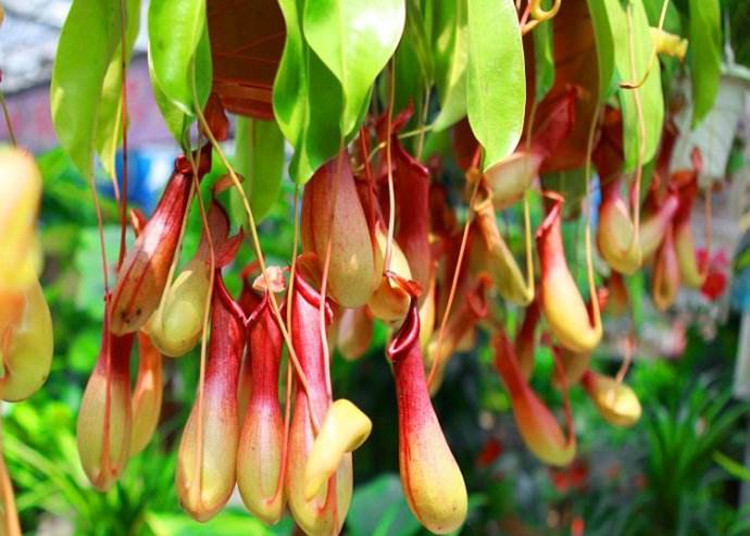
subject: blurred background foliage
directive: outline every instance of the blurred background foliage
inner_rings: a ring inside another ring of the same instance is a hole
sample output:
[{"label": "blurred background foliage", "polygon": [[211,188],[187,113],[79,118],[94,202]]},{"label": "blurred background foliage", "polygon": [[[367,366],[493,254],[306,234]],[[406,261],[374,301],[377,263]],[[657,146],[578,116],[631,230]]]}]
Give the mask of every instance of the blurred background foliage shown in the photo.
[{"label": "blurred background foliage", "polygon": [[[737,512],[739,485],[750,473],[740,462],[746,435],[747,406],[729,399],[739,320],[732,316],[709,344],[697,332],[689,331],[682,358],[638,360],[627,379],[645,406],[643,418],[633,429],[616,429],[603,422],[578,386],[570,390],[580,454],[570,468],[554,471],[540,464],[525,449],[514,427],[509,400],[492,365],[493,355],[483,334],[472,351],[452,358],[434,405],[468,484],[471,510],[463,534],[645,534],[748,534],[750,512]],[[80,467],[75,442],[75,417],[84,387],[100,348],[104,285],[96,222],[89,191],[60,149],[39,156],[45,184],[41,223],[46,257],[43,285],[54,317],[55,359],[47,386],[27,402],[6,405],[5,448],[24,530],[29,533],[98,535],[291,534],[294,528],[289,518],[270,530],[251,518],[234,497],[229,508],[206,525],[199,525],[181,512],[174,490],[176,443],[192,404],[198,375],[198,352],[177,360],[166,359],[164,409],[157,437],[147,450],[130,461],[120,482],[105,495],[93,490]],[[406,505],[398,478],[398,449],[395,395],[390,369],[383,355],[387,329],[379,325],[369,352],[355,364],[336,357],[333,364],[334,393],[353,401],[374,420],[373,435],[355,455],[355,493],[345,530],[350,535],[414,535],[423,531]],[[293,185],[285,180],[281,198],[261,225],[262,244],[271,261],[282,265],[291,253]],[[534,387],[554,407],[560,407],[560,395],[551,385],[553,361],[548,349],[538,348]],[[100,181],[109,259],[115,260],[118,228],[116,206],[106,193],[110,186],[104,179]],[[199,211],[193,206],[181,262],[188,262],[200,235]],[[236,296],[239,290],[239,268],[251,259],[250,247],[245,246],[227,279]],[[620,362],[597,359],[595,367],[614,375]],[[222,172],[219,168],[203,184],[205,191]],[[639,279],[629,285],[636,290],[645,283]],[[510,219],[511,238],[518,232]],[[639,319],[636,291],[636,324]]]}]

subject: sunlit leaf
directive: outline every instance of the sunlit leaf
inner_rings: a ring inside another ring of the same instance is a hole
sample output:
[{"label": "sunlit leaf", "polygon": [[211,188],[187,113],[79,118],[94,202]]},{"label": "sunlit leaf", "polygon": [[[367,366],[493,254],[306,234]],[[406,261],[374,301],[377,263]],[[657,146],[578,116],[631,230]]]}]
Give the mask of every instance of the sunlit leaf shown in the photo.
[{"label": "sunlit leaf", "polygon": [[690,25],[689,30],[691,75],[693,102],[692,128],[696,127],[712,109],[717,96],[720,76],[721,58],[721,29],[719,0],[690,0]]},{"label": "sunlit leaf", "polygon": [[341,85],[334,75],[308,46],[303,39],[301,13],[305,0],[279,0],[286,25],[286,42],[274,84],[273,97],[274,114],[285,138],[291,142],[295,150],[290,166],[290,176],[297,182],[304,185],[316,170],[338,152],[342,138],[339,119],[342,115],[343,101]]},{"label": "sunlit leaf", "polygon": [[105,76],[114,52],[120,41],[120,4],[106,0],[76,0],[71,8],[62,30],[52,74],[50,93],[53,122],[58,139],[76,166],[86,178],[91,178],[93,174],[93,155],[99,109]]},{"label": "sunlit leaf", "polygon": [[185,146],[184,139],[185,132],[189,124],[188,116],[166,96],[158,82],[153,70],[153,65],[149,56],[149,71],[154,98],[168,129],[180,146]]},{"label": "sunlit leaf", "polygon": [[[244,179],[242,187],[250,203],[256,223],[262,220],[279,197],[281,186],[284,158],[284,138],[277,124],[272,121],[256,120],[242,117],[237,120],[235,148],[236,170]],[[242,215],[237,220],[244,221],[244,209],[238,192],[232,189],[232,207],[235,214]]]},{"label": "sunlit leaf", "polygon": [[434,54],[435,78],[440,104],[440,112],[433,124],[433,130],[438,131],[450,127],[466,115],[466,77],[469,53],[467,14],[467,0],[434,0],[432,4],[433,8],[433,33],[432,38]]},{"label": "sunlit leaf", "polygon": [[[192,115],[197,107],[202,108],[208,97],[211,86],[211,59],[206,26],[206,0],[152,0],[149,7],[148,26],[150,59],[155,79],[164,95],[185,113]],[[193,98],[194,83],[199,102]]]},{"label": "sunlit leaf", "polygon": [[750,482],[750,470],[741,463],[736,461],[729,457],[718,451],[713,452],[713,460],[732,476],[739,480]]},{"label": "sunlit leaf", "polygon": [[[111,177],[115,177],[115,157],[117,149],[122,140],[122,45],[119,41],[110,62],[103,83],[101,99],[99,106],[95,136],[95,146],[105,171]],[[139,30],[140,14],[140,0],[127,0],[126,41],[126,65],[130,62],[135,41]]]},{"label": "sunlit leaf", "polygon": [[305,2],[303,17],[304,37],[310,46],[341,83],[344,94],[344,111],[341,125],[345,136],[359,127],[358,123],[363,105],[366,101],[373,82],[395,51],[403,32],[405,20],[405,0],[314,0]]},{"label": "sunlit leaf", "polygon": [[525,107],[526,87],[523,50],[520,27],[514,2],[510,0],[468,0],[469,47],[470,51],[467,78],[467,110],[470,124],[476,137],[485,149],[484,164],[485,169],[505,158],[515,149],[522,131]]}]

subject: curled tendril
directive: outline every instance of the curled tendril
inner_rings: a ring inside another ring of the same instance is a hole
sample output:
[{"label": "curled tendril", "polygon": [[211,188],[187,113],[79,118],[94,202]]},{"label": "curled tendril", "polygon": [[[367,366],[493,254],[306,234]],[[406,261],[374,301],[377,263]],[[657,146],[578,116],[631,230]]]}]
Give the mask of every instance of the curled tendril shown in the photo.
[{"label": "curled tendril", "polygon": [[539,22],[543,22],[552,18],[557,14],[561,6],[561,0],[555,0],[552,6],[549,10],[545,10],[542,5],[542,0],[530,0],[530,13],[533,18],[534,19]]}]

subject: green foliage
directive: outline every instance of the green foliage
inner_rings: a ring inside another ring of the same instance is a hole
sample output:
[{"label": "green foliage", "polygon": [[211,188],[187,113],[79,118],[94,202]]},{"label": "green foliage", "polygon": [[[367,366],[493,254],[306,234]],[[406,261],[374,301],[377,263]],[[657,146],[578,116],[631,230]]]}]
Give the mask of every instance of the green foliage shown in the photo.
[{"label": "green foliage", "polygon": [[[119,94],[119,60],[121,56],[122,12],[119,2],[100,0],[75,0],[62,30],[52,74],[50,93],[53,122],[58,139],[80,172],[88,179],[93,178],[93,155],[95,147],[100,152],[108,171],[112,174],[114,149],[121,127],[120,119],[121,101]],[[131,16],[128,21],[128,46],[131,50],[139,18]],[[138,13],[139,1],[131,0],[128,4],[129,13]]]},{"label": "green foliage", "polygon": [[307,43],[340,82],[343,90],[344,106],[341,122],[341,131],[346,136],[358,129],[363,109],[368,105],[370,89],[377,76],[395,51],[403,32],[405,20],[405,0],[316,0],[305,2],[303,17],[304,35]]},{"label": "green foliage", "polygon": [[273,107],[276,120],[285,138],[290,141],[295,151],[290,164],[289,172],[293,180],[301,184],[306,183],[317,169],[335,155],[341,145],[343,134],[340,127],[344,104],[341,85],[334,75],[304,41],[302,30],[303,0],[280,0],[279,4],[285,20],[287,36],[284,49],[274,84],[273,95]]},{"label": "green foliage", "polygon": [[[532,33],[534,44],[535,84],[535,99],[538,103],[545,97],[554,84],[555,78],[554,47],[553,21],[545,21],[538,24]],[[548,0],[543,8],[548,9],[552,2]]]},{"label": "green foliage", "polygon": [[197,108],[202,109],[209,96],[212,80],[212,67],[206,20],[206,3],[202,0],[155,0],[150,3],[148,21],[149,46],[150,62],[157,92],[163,94],[164,98],[178,108],[183,114],[194,115]]},{"label": "green foliage", "polygon": [[[272,121],[264,121],[247,118],[238,118],[236,130],[235,151],[236,171],[244,178],[242,188],[249,201],[256,222],[260,222],[278,199],[281,188],[284,160],[284,138],[276,123]],[[237,191],[232,188],[232,210],[235,221],[243,222],[247,219],[243,204]]]},{"label": "green foliage", "polygon": [[[659,61],[652,61],[654,48],[651,38],[649,22],[642,2],[629,2],[624,4],[618,0],[605,0],[605,6],[610,26],[610,32],[614,39],[614,65],[620,83],[627,83],[637,87],[620,87],[618,92],[623,118],[623,138],[625,159],[624,172],[634,171],[639,162],[642,165],[653,159],[660,142],[664,117],[664,100],[661,83]],[[636,97],[636,93],[640,101],[640,113]]]},{"label": "green foliage", "polygon": [[689,0],[690,14],[689,36],[690,42],[690,56],[692,91],[694,101],[692,123],[693,129],[703,120],[713,107],[717,96],[721,70],[721,52],[722,48],[719,0]]},{"label": "green foliage", "polygon": [[432,46],[434,58],[436,87],[440,102],[440,111],[433,124],[433,129],[437,131],[447,129],[465,116],[467,112],[466,85],[469,50],[467,14],[467,0],[432,0],[433,18]]},{"label": "green foliage", "polygon": [[468,0],[469,59],[467,82],[467,112],[473,132],[485,150],[483,165],[485,170],[510,155],[517,145],[522,132],[526,99],[526,90],[523,49],[520,28],[513,0]]},{"label": "green foliage", "polygon": [[365,485],[358,487],[355,491],[346,524],[349,533],[353,536],[409,536],[419,533],[421,528],[419,523],[407,507],[400,480],[397,474],[383,474]]},{"label": "green foliage", "polygon": [[95,535],[116,535],[151,534],[143,527],[148,510],[175,510],[178,506],[173,486],[176,455],[157,451],[155,446],[131,461],[124,477],[112,490],[104,494],[93,488],[88,481],[79,463],[74,431],[76,414],[67,404],[36,396],[33,402],[14,406],[6,420],[4,447],[10,470],[18,487],[17,506],[22,520],[31,520],[41,511],[52,513],[71,521],[77,533]]},{"label": "green foliage", "polygon": [[[739,421],[750,409],[748,405],[727,406],[731,395],[729,391],[719,394],[707,381],[700,381],[696,384],[689,385],[682,402],[678,406],[658,408],[646,418],[648,447],[647,476],[650,485],[644,493],[642,510],[650,514],[659,534],[694,534],[697,527],[701,527],[700,533],[711,534],[713,512],[705,508],[705,492],[716,481],[714,459],[736,428]],[[634,517],[634,525],[638,525],[640,517]]]},{"label": "green foliage", "polygon": [[205,524],[198,524],[185,514],[151,513],[146,517],[146,524],[155,536],[195,536],[209,534],[220,534],[224,536],[269,536],[289,533],[293,524],[288,517],[272,528],[268,528],[259,521],[248,516],[246,512],[227,508]]},{"label": "green foliage", "polygon": [[[123,135],[122,69],[123,55],[121,38],[116,47],[104,77],[94,142],[97,153],[100,157],[102,165],[108,176],[115,177],[115,156]],[[139,27],[140,0],[128,0],[126,8],[127,17],[126,24],[126,40],[125,65],[129,64]]]}]

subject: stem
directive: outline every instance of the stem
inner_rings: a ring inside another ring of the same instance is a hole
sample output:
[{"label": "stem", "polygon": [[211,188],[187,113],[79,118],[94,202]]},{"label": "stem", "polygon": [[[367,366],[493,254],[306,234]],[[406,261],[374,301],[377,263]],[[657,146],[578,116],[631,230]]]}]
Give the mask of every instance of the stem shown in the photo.
[{"label": "stem", "polygon": [[[285,407],[284,430],[282,445],[282,463],[277,484],[277,488],[270,502],[274,502],[283,491],[287,466],[288,441],[289,437],[291,417],[291,394],[293,386],[293,381],[291,360],[287,360],[286,388],[285,393]],[[293,240],[292,259],[290,271],[290,283],[287,292],[287,299],[286,308],[287,316],[286,321],[288,327],[291,327],[292,319],[292,302],[294,284],[296,273],[297,257],[299,237],[299,212],[298,208],[299,198],[299,185],[295,183],[295,188],[293,205],[294,221],[294,231]]]},{"label": "stem", "polygon": [[633,355],[635,344],[635,336],[634,332],[631,332],[624,341],[623,354],[623,362],[617,373],[615,380],[616,380],[617,384],[621,384],[624,378],[627,373],[632,362]]},{"label": "stem", "polygon": [[568,441],[569,444],[575,441],[575,435],[569,396],[569,388],[563,365],[559,354],[559,350],[557,347],[553,347],[553,356],[554,358],[556,371],[558,375],[563,399],[563,410],[568,431],[569,436]]}]

